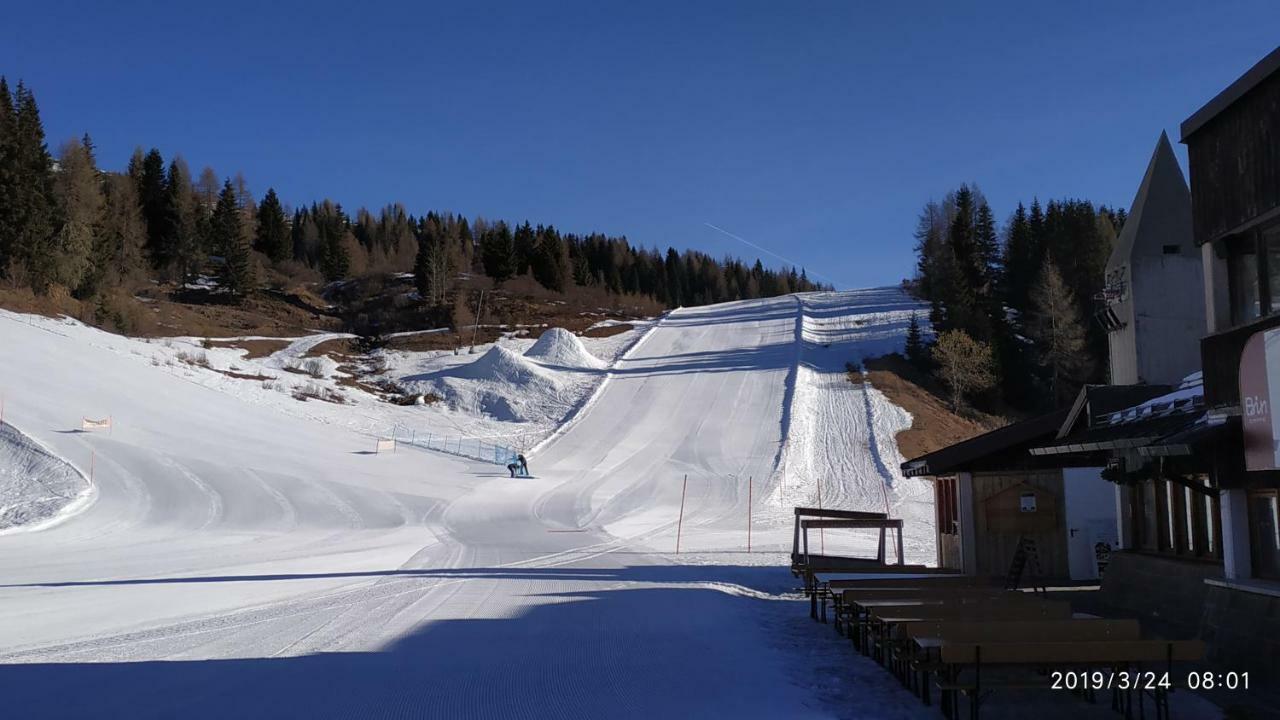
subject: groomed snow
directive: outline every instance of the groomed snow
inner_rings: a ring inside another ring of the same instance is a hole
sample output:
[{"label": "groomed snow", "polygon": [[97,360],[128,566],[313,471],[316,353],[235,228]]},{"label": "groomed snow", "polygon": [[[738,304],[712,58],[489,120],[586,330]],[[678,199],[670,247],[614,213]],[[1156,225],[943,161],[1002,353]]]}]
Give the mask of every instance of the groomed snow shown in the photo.
[{"label": "groomed snow", "polygon": [[[95,456],[98,500],[57,526],[0,541],[0,664],[5,708],[20,717],[817,717],[850,716],[853,697],[868,717],[932,717],[894,679],[808,621],[781,552],[790,544],[782,481],[801,497],[831,465],[802,459],[799,415],[812,418],[810,440],[835,430],[878,445],[889,468],[893,429],[906,421],[882,397],[857,391],[819,412],[804,399],[802,367],[820,384],[840,380],[846,355],[898,344],[906,300],[896,289],[810,298],[787,297],[678,310],[654,324],[585,344],[607,367],[572,370],[524,356],[533,341],[513,338],[471,354],[385,352],[387,376],[406,382],[542,383],[564,403],[543,405],[536,420],[508,423],[473,407],[395,407],[335,384],[337,368],[323,367],[319,379],[284,371],[267,381],[237,379],[216,371],[255,373],[304,356],[307,338],[257,362],[232,349],[122,339],[73,323],[0,313],[0,373],[6,394],[6,418],[55,454],[80,464]],[[497,467],[410,448],[374,455],[370,440],[397,422],[437,433],[534,430],[548,441],[529,457],[535,479],[512,481]],[[850,466],[829,479],[832,498],[874,504],[888,486],[891,509],[907,509],[875,462]],[[314,382],[344,393],[346,404],[294,400],[287,389]],[[71,432],[81,416],[110,415],[116,423],[110,435]],[[680,556],[673,549],[683,493],[685,507]],[[832,332],[829,353],[807,335]],[[850,445],[829,454],[866,454],[868,448]],[[204,357],[210,367],[177,359],[180,353]],[[756,553],[743,553],[749,521]]]}]

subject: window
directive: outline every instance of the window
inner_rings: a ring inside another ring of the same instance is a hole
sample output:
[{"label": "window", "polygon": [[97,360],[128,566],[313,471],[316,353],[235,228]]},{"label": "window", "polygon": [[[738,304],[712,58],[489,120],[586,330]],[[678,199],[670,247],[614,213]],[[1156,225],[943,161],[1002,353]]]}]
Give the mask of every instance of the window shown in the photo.
[{"label": "window", "polygon": [[1251,556],[1254,576],[1269,579],[1280,579],[1280,494],[1275,490],[1251,491],[1248,498]]},{"label": "window", "polygon": [[954,535],[958,533],[957,481],[955,477],[938,477],[936,481],[936,497],[937,529],[940,534]]},{"label": "window", "polygon": [[1229,247],[1228,266],[1231,316],[1233,325],[1240,325],[1253,321],[1261,316],[1261,298],[1259,290],[1258,263],[1255,245],[1246,238],[1240,238]]},{"label": "window", "polygon": [[[1246,324],[1265,315],[1280,314],[1280,223],[1256,230],[1251,230],[1227,240],[1227,265],[1231,318],[1234,325]],[[1166,252],[1170,246],[1165,246]]]},{"label": "window", "polygon": [[1134,487],[1132,516],[1135,521],[1136,541],[1128,545],[1146,552],[1208,560],[1221,560],[1221,541],[1216,520],[1220,505],[1216,489],[1212,488],[1207,475],[1180,475],[1170,480],[1147,480]]}]

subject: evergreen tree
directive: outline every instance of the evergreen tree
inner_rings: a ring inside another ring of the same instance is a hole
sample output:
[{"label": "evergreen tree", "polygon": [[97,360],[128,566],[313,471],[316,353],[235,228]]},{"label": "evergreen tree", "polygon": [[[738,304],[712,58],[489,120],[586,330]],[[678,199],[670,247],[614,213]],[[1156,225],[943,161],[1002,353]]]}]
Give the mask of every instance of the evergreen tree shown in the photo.
[{"label": "evergreen tree", "polygon": [[166,190],[165,165],[159,149],[153,148],[135,164],[131,162],[130,175],[135,179],[148,234],[147,250],[153,267],[158,269],[166,267],[174,259],[165,249],[165,238],[169,230],[167,213],[170,200]]},{"label": "evergreen tree", "polygon": [[251,253],[242,228],[242,212],[236,190],[228,179],[224,184],[211,219],[211,236],[216,246],[223,248],[223,259],[218,277],[220,286],[238,300],[253,290],[256,279]]},{"label": "evergreen tree", "polygon": [[906,337],[904,350],[906,358],[910,363],[918,368],[922,369],[927,365],[928,357],[927,347],[925,345],[922,330],[917,312],[913,312],[910,317]]},{"label": "evergreen tree", "polygon": [[0,277],[7,276],[13,256],[13,243],[19,232],[19,222],[17,204],[19,192],[20,174],[18,173],[16,116],[11,92],[5,77],[0,75]]},{"label": "evergreen tree", "polygon": [[1025,207],[1020,202],[1009,223],[1006,236],[1004,269],[1002,287],[1007,304],[1019,312],[1025,312],[1028,306],[1029,291],[1039,273],[1042,261]]},{"label": "evergreen tree", "polygon": [[534,230],[526,219],[523,224],[517,227],[513,234],[514,262],[514,275],[523,275],[529,272],[535,260],[537,238]]},{"label": "evergreen tree", "polygon": [[206,250],[221,255],[225,250],[211,233],[211,245],[206,249],[199,232],[195,201],[186,164],[179,156],[171,161],[164,183],[163,211],[161,215],[159,242],[151,248],[153,265],[170,273],[178,283],[184,283],[197,274],[203,264]]},{"label": "evergreen tree", "polygon": [[58,223],[51,158],[44,140],[44,132],[34,94],[20,82],[14,93],[14,124],[10,152],[12,179],[7,211],[12,223],[10,253],[24,264],[34,283],[33,288],[39,292],[45,291],[51,274],[44,264],[51,257],[47,245],[53,242]]},{"label": "evergreen tree", "polygon": [[265,255],[273,262],[281,262],[289,256],[291,249],[291,241],[290,232],[283,208],[276,193],[273,188],[269,188],[257,210],[257,229],[254,248]]},{"label": "evergreen tree", "polygon": [[319,269],[326,280],[331,282],[348,277],[352,267],[352,251],[358,249],[359,245],[351,232],[349,220],[339,205],[327,200],[317,206],[313,206],[310,215],[315,225],[315,243]]},{"label": "evergreen tree", "polygon": [[495,283],[500,283],[514,276],[517,266],[514,241],[511,231],[505,223],[500,222],[485,230],[480,236],[480,251],[485,274],[494,279]]}]

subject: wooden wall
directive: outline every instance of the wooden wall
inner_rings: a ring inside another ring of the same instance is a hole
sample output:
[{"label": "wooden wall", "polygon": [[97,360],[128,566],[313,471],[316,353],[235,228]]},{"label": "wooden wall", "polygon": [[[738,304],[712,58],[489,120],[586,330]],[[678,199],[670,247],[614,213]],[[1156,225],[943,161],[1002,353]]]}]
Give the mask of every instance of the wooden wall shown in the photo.
[{"label": "wooden wall", "polygon": [[1200,244],[1210,241],[1280,206],[1280,71],[1264,80],[1187,138],[1195,241]]},{"label": "wooden wall", "polygon": [[1003,576],[1008,572],[1022,532],[998,532],[988,527],[985,506],[986,500],[1008,489],[1024,483],[1055,496],[1057,500],[1051,530],[1024,533],[1037,543],[1042,571],[1047,578],[1069,578],[1065,521],[1064,487],[1061,470],[1054,469],[1013,472],[995,472],[973,473],[974,511],[977,540],[977,574]]}]

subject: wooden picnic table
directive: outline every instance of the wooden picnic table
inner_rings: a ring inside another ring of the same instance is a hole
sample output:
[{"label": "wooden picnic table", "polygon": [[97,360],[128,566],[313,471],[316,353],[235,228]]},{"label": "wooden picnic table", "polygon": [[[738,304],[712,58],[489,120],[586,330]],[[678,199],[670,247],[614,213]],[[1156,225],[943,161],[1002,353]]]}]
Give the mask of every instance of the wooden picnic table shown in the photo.
[{"label": "wooden picnic table", "polygon": [[942,669],[938,652],[946,642],[989,642],[1136,640],[1141,638],[1140,624],[1135,620],[1117,620],[1097,618],[1072,618],[1047,620],[988,622],[972,621],[948,621],[909,623],[898,628],[901,637],[891,640],[890,650],[893,656],[889,662],[899,671],[900,679],[920,695],[925,704],[929,704],[929,675]]},{"label": "wooden picnic table", "polygon": [[865,654],[873,654],[882,664],[887,660],[884,651],[894,629],[909,623],[948,620],[967,620],[993,622],[1016,620],[1070,619],[1072,611],[1069,603],[1062,601],[1047,601],[1023,594],[1023,599],[1004,599],[965,603],[949,603],[933,605],[891,605],[869,608],[864,618],[854,618],[857,623],[850,635],[856,647]]},{"label": "wooden picnic table", "polygon": [[[1106,668],[1114,672],[1130,673],[1154,666],[1167,673],[1151,684],[1141,683],[1136,687],[1112,687],[1112,708],[1123,711],[1127,718],[1132,716],[1133,700],[1136,693],[1141,713],[1143,699],[1148,693],[1152,696],[1157,720],[1165,720],[1169,717],[1168,694],[1175,684],[1174,663],[1202,660],[1205,645],[1196,639],[1182,641],[1117,639],[1105,640],[1023,642],[970,642],[944,641],[939,649],[940,668],[938,685],[944,696],[943,711],[948,718],[958,718],[958,699],[961,694],[968,695],[970,720],[978,719],[985,689],[987,695],[995,687],[1046,687],[1051,680],[1037,673],[1038,682],[983,681],[983,670],[999,667],[1062,671],[1072,669]],[[971,671],[972,679],[961,679],[964,671]]]}]

